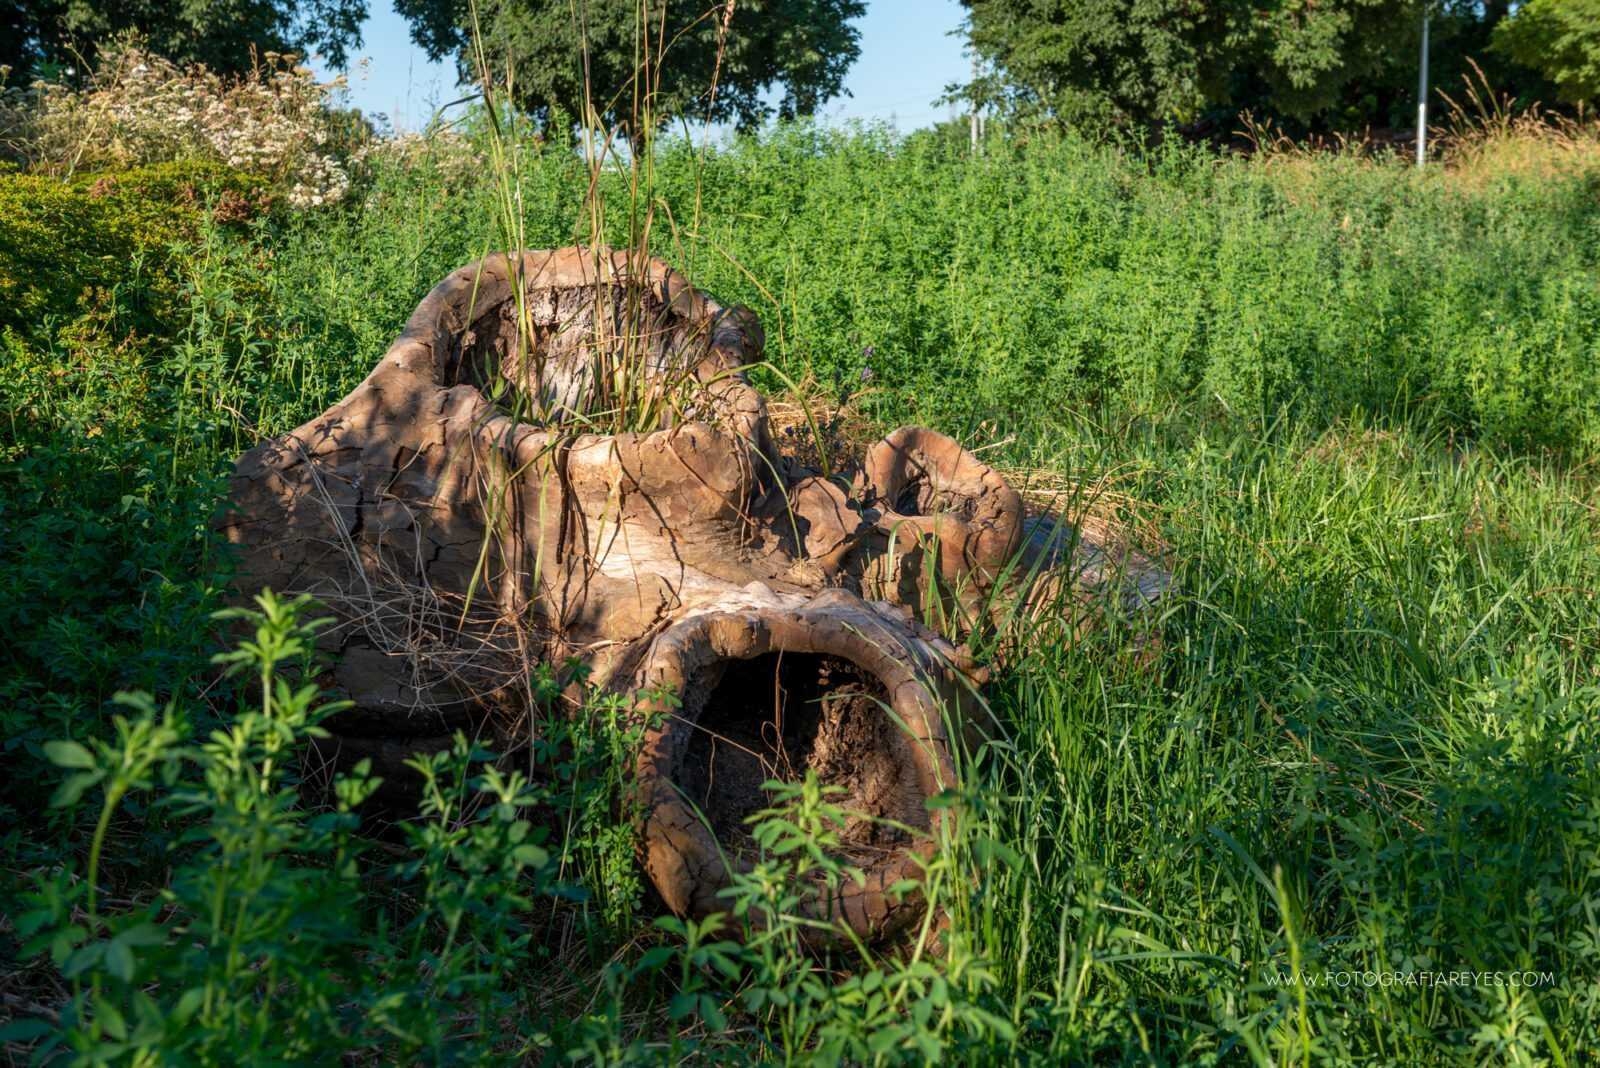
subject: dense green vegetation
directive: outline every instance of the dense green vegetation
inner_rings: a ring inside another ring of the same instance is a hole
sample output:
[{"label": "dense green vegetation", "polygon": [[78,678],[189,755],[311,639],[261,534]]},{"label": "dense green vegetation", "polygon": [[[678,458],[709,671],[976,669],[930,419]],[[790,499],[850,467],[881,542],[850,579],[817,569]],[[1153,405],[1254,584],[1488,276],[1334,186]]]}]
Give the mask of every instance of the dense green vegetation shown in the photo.
[{"label": "dense green vegetation", "polygon": [[[290,215],[226,172],[52,182],[0,174],[0,526],[0,734],[4,734],[5,1006],[14,1039],[194,1063],[560,1059],[950,1060],[1575,1064],[1600,1044],[1594,965],[1600,949],[1600,796],[1595,453],[1600,447],[1600,171],[1589,165],[1417,172],[1349,157],[1221,160],[1175,148],[1144,156],[1071,140],[992,145],[975,161],[939,140],[792,128],[709,154],[661,148],[656,248],[707,290],[760,312],[776,366],[844,393],[878,425],[919,418],[1024,467],[1115,490],[1123,516],[1155,527],[1178,578],[1154,654],[1140,654],[1116,619],[1084,637],[1047,625],[987,689],[1005,737],[969,757],[959,827],[928,881],[951,923],[941,942],[884,958],[809,957],[786,922],[740,949],[712,931],[653,919],[618,800],[629,728],[606,702],[554,733],[527,781],[489,773],[465,750],[429,766],[430,800],[409,824],[370,838],[355,780],[333,799],[299,796],[286,750],[315,726],[320,699],[289,687],[315,609],[267,602],[229,676],[219,679],[227,558],[208,531],[227,463],[261,436],[294,427],[359,381],[434,280],[497,243],[490,186],[443,149],[377,168],[339,207]],[[550,149],[529,159],[520,187],[529,244],[565,244],[585,234],[582,162]],[[780,902],[798,867],[832,863],[801,849],[739,886],[747,909]],[[826,846],[827,800],[797,790],[771,822]],[[607,193],[617,234],[627,233],[621,178]],[[1414,977],[1463,971],[1495,976],[1453,983]]]}]

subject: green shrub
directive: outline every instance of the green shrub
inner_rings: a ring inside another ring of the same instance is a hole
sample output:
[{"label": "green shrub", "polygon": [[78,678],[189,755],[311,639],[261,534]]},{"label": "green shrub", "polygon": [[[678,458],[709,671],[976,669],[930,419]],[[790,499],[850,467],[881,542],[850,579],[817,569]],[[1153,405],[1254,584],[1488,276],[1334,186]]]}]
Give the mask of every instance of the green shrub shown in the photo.
[{"label": "green shrub", "polygon": [[160,164],[62,179],[16,172],[0,174],[0,326],[42,340],[39,333],[53,323],[58,328],[116,294],[116,309],[130,330],[148,332],[172,316],[179,276],[171,260],[188,254],[202,225],[211,217],[240,222],[264,209],[262,181],[220,165],[191,162]]},{"label": "green shrub", "polygon": [[[156,1057],[198,1063],[323,1063],[375,1047],[404,1062],[515,1054],[525,1012],[498,976],[521,970],[530,937],[519,916],[555,887],[552,855],[525,817],[530,807],[550,802],[517,773],[473,769],[484,757],[465,741],[416,766],[425,784],[420,820],[405,826],[415,857],[387,873],[419,903],[396,923],[372,905],[367,841],[356,837],[357,809],[380,784],[366,762],[332,784],[333,805],[313,814],[298,804],[298,746],[322,733],[317,724],[340,706],[320,702],[315,685],[305,685],[316,621],[305,619],[305,601],[281,602],[268,592],[255,610],[230,613],[251,625],[254,635],[221,660],[242,673],[252,694],[226,728],[198,738],[173,705],[159,713],[146,693],[118,695],[132,718],[118,718],[113,742],[55,741],[45,751],[68,774],[54,800],[60,807],[99,797],[98,815],[83,879],[64,869],[41,878],[17,924],[26,956],[45,952],[74,990],[55,1027],[35,1020],[11,1035],[39,1039],[39,1053],[58,1051],[84,1064]],[[129,911],[97,902],[97,871],[120,806],[143,797],[171,821],[174,875],[159,895]],[[464,813],[469,777],[490,803]]]},{"label": "green shrub", "polygon": [[[205,618],[215,605],[223,561],[208,531],[222,470],[215,409],[205,416],[213,430],[202,429],[193,392],[227,374],[220,362],[247,351],[237,331],[209,329],[228,345],[205,364],[197,359],[191,336],[211,289],[193,284],[209,239],[248,248],[229,219],[255,210],[262,187],[254,178],[211,165],[168,164],[67,181],[15,173],[0,175],[0,463],[0,522],[8,532],[0,551],[0,624],[9,636],[0,657],[0,722],[9,758],[26,762],[44,740],[71,724],[100,723],[114,691],[141,688],[167,697],[200,681],[213,639]],[[0,804],[0,811],[37,811],[38,783],[28,780]]]}]

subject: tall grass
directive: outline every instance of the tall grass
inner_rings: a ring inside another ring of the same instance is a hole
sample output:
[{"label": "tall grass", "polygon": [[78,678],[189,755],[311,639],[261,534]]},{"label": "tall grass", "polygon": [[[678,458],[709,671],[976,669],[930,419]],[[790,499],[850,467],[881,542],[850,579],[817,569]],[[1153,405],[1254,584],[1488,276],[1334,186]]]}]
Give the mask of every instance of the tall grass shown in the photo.
[{"label": "tall grass", "polygon": [[[428,286],[499,239],[496,186],[423,162],[379,171],[356,203],[334,212],[209,227],[160,268],[179,296],[155,305],[144,282],[100,295],[78,315],[13,324],[4,341],[3,589],[7,871],[5,1004],[17,1043],[63,1039],[81,1053],[175,1050],[203,1059],[930,1061],[1576,1064],[1600,1042],[1593,990],[1597,832],[1594,416],[1595,172],[1464,181],[1347,159],[1219,161],[1171,148],[1144,159],[1071,140],[993,147],[976,161],[937,139],[797,127],[712,150],[663,142],[652,156],[654,195],[688,225],[653,244],[713,294],[761,312],[777,369],[851,391],[879,425],[914,417],[994,447],[984,454],[1092,484],[1104,476],[1165,543],[1178,578],[1153,647],[1129,642],[1133,621],[1032,627],[988,690],[1002,733],[966,760],[958,828],[927,880],[949,923],[917,953],[812,957],[783,923],[741,949],[715,927],[655,921],[614,807],[629,736],[617,709],[599,702],[545,753],[539,783],[496,781],[464,750],[432,770],[431,808],[375,845],[352,780],[330,813],[304,807],[277,752],[315,727],[315,694],[262,686],[264,652],[244,655],[253,672],[220,685],[206,663],[222,639],[208,623],[227,569],[206,528],[226,463],[259,436],[293,428],[360,380]],[[597,177],[581,156],[522,141],[514,225],[532,248],[588,237],[582,194]],[[801,784],[766,816],[774,832],[827,840],[829,798]],[[791,855],[739,886],[746,907],[784,911],[783,892],[810,875]],[[263,605],[258,650],[296,638],[304,618]],[[219,887],[241,909],[222,924],[207,910]],[[58,780],[86,778],[49,809]]]}]

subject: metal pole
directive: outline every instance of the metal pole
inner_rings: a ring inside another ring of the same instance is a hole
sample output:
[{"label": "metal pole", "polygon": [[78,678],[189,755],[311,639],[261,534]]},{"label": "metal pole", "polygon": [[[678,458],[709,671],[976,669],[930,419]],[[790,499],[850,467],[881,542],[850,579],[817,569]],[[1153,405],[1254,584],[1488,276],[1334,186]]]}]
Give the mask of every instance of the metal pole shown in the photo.
[{"label": "metal pole", "polygon": [[1428,81],[1429,65],[1429,15],[1425,5],[1423,14],[1421,39],[1416,144],[1416,163],[1419,168],[1425,166],[1426,154]]},{"label": "metal pole", "polygon": [[979,75],[979,59],[975,50],[972,62],[973,91],[970,118],[970,131],[971,153],[974,157],[978,154],[979,141],[979,123],[977,97],[977,82]]}]

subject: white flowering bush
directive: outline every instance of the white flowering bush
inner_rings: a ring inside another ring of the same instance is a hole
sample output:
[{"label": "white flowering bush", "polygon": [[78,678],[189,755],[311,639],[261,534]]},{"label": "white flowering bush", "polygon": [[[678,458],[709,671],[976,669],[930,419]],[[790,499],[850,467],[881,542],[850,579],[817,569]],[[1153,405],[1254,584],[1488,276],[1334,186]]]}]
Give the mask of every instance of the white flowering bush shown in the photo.
[{"label": "white flowering bush", "polygon": [[329,103],[343,85],[343,77],[322,84],[293,54],[263,53],[253,73],[237,79],[223,77],[201,66],[181,67],[144,49],[136,39],[127,39],[102,51],[100,66],[82,89],[37,81],[30,89],[7,91],[0,131],[11,151],[36,169],[59,173],[188,159],[206,159],[268,178],[294,208],[308,208],[339,202],[350,189],[350,176],[344,152],[350,123],[339,123]]}]

